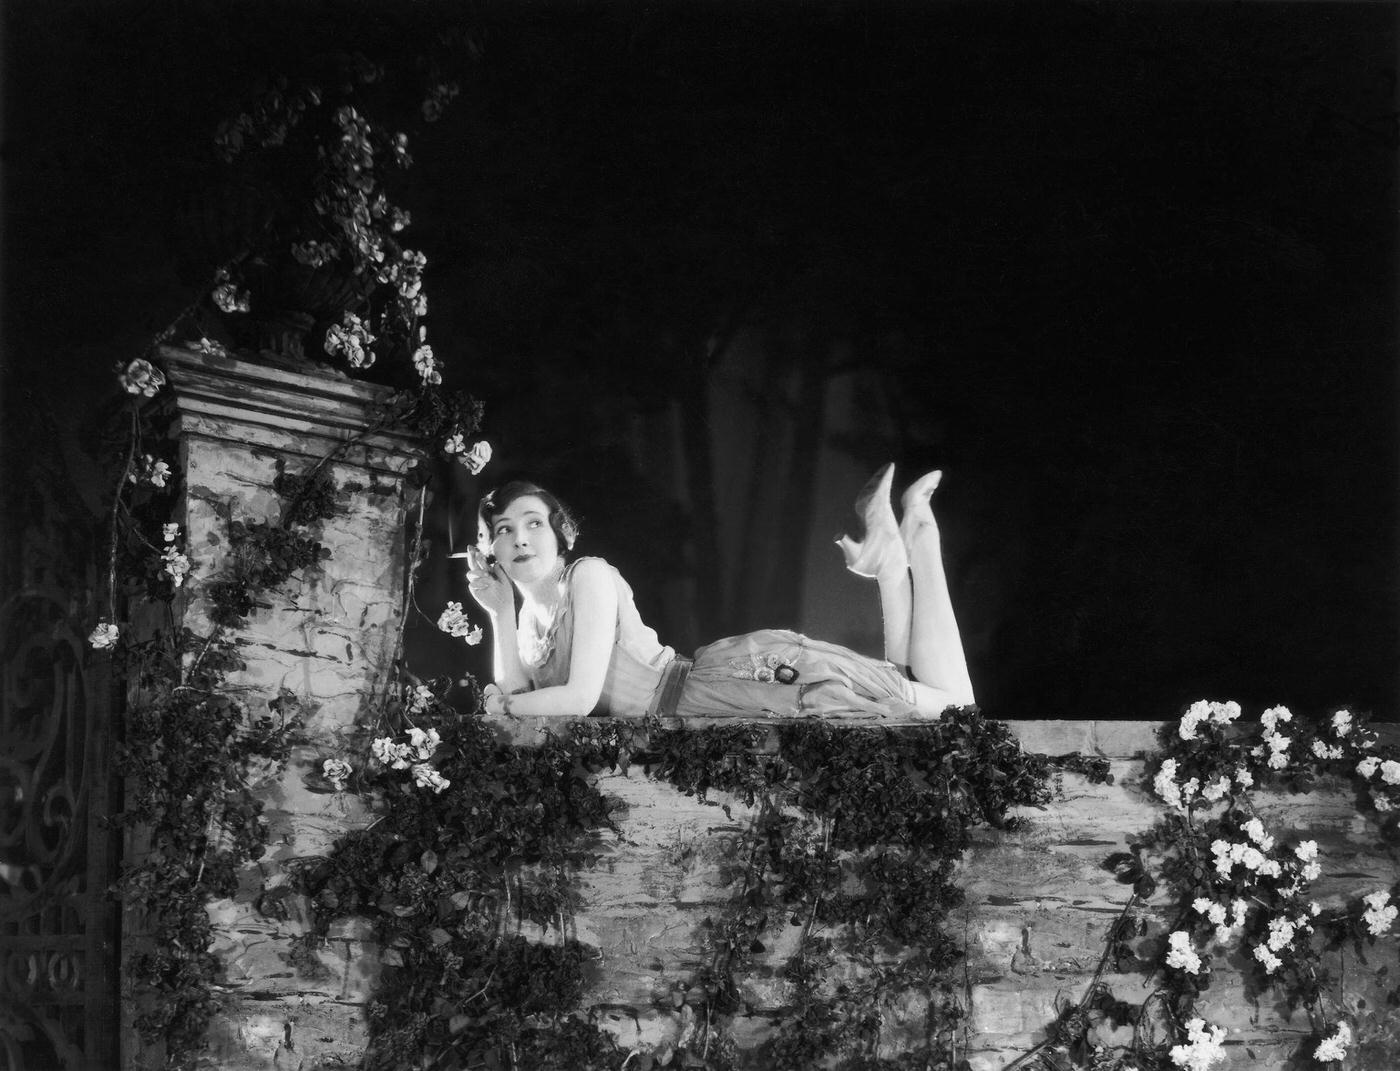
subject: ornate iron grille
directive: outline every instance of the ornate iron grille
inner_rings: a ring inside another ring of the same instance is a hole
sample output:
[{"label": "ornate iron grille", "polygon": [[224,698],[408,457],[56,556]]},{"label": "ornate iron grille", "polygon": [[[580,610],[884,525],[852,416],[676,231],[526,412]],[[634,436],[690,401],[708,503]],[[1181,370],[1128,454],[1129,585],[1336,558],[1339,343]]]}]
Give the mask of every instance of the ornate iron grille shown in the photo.
[{"label": "ornate iron grille", "polygon": [[119,929],[116,906],[108,896],[117,854],[113,833],[102,822],[112,810],[110,686],[102,658],[87,666],[86,644],[70,625],[66,602],[58,593],[30,591],[13,597],[0,608],[0,1068],[4,1071],[110,1071],[118,1066],[116,964]]}]

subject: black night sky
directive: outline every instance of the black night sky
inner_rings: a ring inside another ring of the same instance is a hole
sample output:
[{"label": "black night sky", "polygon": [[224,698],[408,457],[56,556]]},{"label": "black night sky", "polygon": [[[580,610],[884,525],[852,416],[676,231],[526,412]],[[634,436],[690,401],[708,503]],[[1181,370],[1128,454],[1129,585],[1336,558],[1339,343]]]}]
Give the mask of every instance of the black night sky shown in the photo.
[{"label": "black night sky", "polygon": [[[402,195],[429,261],[430,331],[451,383],[482,397],[503,464],[558,483],[591,522],[592,547],[624,568],[665,638],[709,637],[785,621],[791,589],[731,604],[712,598],[705,527],[740,504],[664,486],[621,434],[630,417],[680,403],[701,437],[724,435],[724,418],[699,404],[714,338],[742,329],[805,384],[830,375],[834,339],[885,416],[879,434],[842,444],[867,469],[892,456],[906,472],[937,466],[951,473],[940,506],[981,704],[994,717],[1167,717],[1199,696],[1290,705],[1308,715],[1345,701],[1394,719],[1400,694],[1400,438],[1397,434],[1397,6],[1377,3],[1120,4],[640,3],[541,5],[12,0],[4,5],[3,255],[5,483],[21,484],[38,453],[92,450],[82,433],[115,385],[109,372],[198,295],[187,233],[191,207],[219,182],[209,138],[266,77],[303,70],[321,52],[358,49],[401,72],[432,51],[463,90],[441,121],[413,130],[415,164]],[[644,594],[680,574],[697,582],[697,605],[682,610]],[[771,482],[796,526],[803,514],[800,473],[781,472]]]}]

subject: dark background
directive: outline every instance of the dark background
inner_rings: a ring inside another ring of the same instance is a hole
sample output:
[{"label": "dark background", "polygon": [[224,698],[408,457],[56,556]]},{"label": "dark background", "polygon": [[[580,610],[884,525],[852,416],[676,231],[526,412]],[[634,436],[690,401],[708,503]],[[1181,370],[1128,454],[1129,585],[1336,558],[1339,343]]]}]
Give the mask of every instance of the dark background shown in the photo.
[{"label": "dark background", "polygon": [[[770,473],[763,552],[794,565],[725,597],[718,526],[751,506],[716,481],[705,460],[727,431],[706,390],[736,338],[785,386],[781,404],[802,407],[844,375],[879,416],[865,435],[811,426],[868,470],[892,456],[907,474],[937,465],[955,476],[940,495],[954,589],[984,710],[1001,717],[1165,717],[1200,695],[1306,710],[1346,701],[1394,718],[1398,691],[1396,279],[1396,6],[1384,4],[659,4],[466,6],[429,3],[10,2],[4,6],[3,333],[7,558],[16,555],[27,500],[13,489],[60,454],[67,479],[96,486],[103,461],[86,430],[113,394],[112,366],[133,356],[198,293],[180,232],[189,204],[218,180],[209,139],[267,75],[294,74],[325,49],[360,49],[401,72],[431,52],[463,89],[442,121],[413,130],[415,163],[402,196],[429,262],[430,330],[450,382],[483,398],[499,474],[527,470],[566,489],[587,520],[590,552],[606,554],[632,579],[645,613],[677,647],[755,626],[789,624],[803,599],[800,537],[816,486],[793,461]],[[480,488],[459,473],[440,488],[427,604],[465,595],[443,564],[444,508],[461,516]],[[678,413],[686,478],[680,486],[637,446],[637,422]],[[425,629],[413,642],[427,672],[454,657]]]}]

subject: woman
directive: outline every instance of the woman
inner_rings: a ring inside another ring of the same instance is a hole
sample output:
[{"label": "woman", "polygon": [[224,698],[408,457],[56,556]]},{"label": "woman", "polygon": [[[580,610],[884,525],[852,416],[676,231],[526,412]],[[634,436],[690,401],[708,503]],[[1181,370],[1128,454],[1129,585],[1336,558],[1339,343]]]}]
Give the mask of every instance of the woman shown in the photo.
[{"label": "woman", "polygon": [[787,631],[767,630],[724,639],[700,649],[693,661],[679,656],[640,620],[629,585],[613,567],[599,557],[565,563],[579,532],[574,518],[555,496],[534,484],[513,481],[484,498],[479,507],[479,540],[467,573],[471,594],[492,619],[495,682],[484,690],[488,714],[555,717],[671,715],[792,716],[865,713],[897,718],[938,717],[945,708],[975,702],[943,568],[939,535],[929,500],[942,475],[932,471],[911,485],[902,497],[903,519],[897,522],[891,501],[892,464],[881,469],[856,502],[866,528],[862,542],[843,535],[838,541],[851,571],[875,579],[880,590],[887,662]]}]

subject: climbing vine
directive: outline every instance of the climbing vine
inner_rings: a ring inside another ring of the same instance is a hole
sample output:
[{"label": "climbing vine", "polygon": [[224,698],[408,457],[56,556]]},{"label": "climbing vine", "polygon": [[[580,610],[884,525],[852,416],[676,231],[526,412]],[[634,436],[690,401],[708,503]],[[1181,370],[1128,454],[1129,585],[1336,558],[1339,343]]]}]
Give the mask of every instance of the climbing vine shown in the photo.
[{"label": "climbing vine", "polygon": [[267,702],[267,714],[251,717],[247,703],[229,686],[229,676],[244,668],[235,632],[260,598],[296,573],[313,569],[329,555],[311,532],[330,512],[336,489],[325,475],[304,483],[285,473],[277,488],[285,495],[311,491],[318,507],[288,511],[279,522],[229,523],[226,569],[209,579],[210,621],[207,632],[174,627],[173,603],[193,572],[180,525],[170,519],[181,473],[142,450],[161,441],[159,426],[147,427],[139,410],[133,410],[131,443],[113,514],[113,575],[128,578],[124,589],[112,585],[113,620],[119,595],[145,607],[146,628],[123,631],[111,621],[101,621],[89,637],[95,648],[120,649],[128,699],[115,764],[125,783],[125,808],[114,820],[132,831],[131,850],[115,890],[139,920],[139,932],[158,936],[130,956],[125,970],[139,1009],[134,1025],[144,1041],[164,1047],[168,1067],[188,1067],[203,1046],[207,1024],[216,1007],[212,989],[221,969],[210,949],[212,931],[206,903],[235,894],[240,869],[264,855],[267,831],[256,787],[283,767],[303,719],[298,697],[286,690]]},{"label": "climbing vine", "polygon": [[[1160,728],[1160,751],[1148,762],[1147,783],[1168,808],[1159,821],[1103,864],[1133,891],[1111,932],[1098,970],[1080,1000],[1066,1006],[1041,1045],[1013,1064],[1013,1068],[1176,1069],[1203,1071],[1222,1059],[1226,1028],[1209,1022],[1201,1005],[1220,961],[1227,961],[1244,979],[1244,997],[1256,1004],[1271,997],[1305,1018],[1309,1028],[1292,1057],[1290,1068],[1389,1067],[1400,1055],[1400,981],[1386,964],[1372,967],[1375,993],[1344,1003],[1338,978],[1329,972],[1329,957],[1350,949],[1364,965],[1383,948],[1375,947],[1392,932],[1400,884],[1391,879],[1322,907],[1312,889],[1324,873],[1325,850],[1307,832],[1268,826],[1258,793],[1350,788],[1359,814],[1375,823],[1378,845],[1400,844],[1400,749],[1380,744],[1365,715],[1344,707],[1313,723],[1280,706],[1263,711],[1257,723],[1241,725],[1239,704],[1199,701]],[[1101,980],[1107,965],[1144,972],[1151,987],[1141,1002],[1122,1001]],[[1153,905],[1153,914],[1169,920],[1164,930],[1149,926],[1143,904],[1161,887],[1168,902]],[[1099,1038],[1117,1027],[1131,1027],[1131,1042],[1112,1049]]]},{"label": "climbing vine", "polygon": [[[604,720],[573,721],[534,749],[498,744],[479,713],[461,717],[431,688],[420,685],[396,705],[364,764],[360,787],[380,792],[387,808],[372,826],[346,834],[329,857],[301,874],[301,889],[315,910],[314,943],[340,915],[368,915],[385,953],[385,970],[371,1010],[366,1068],[452,1067],[615,1068],[628,1059],[637,1066],[731,1068],[740,1059],[727,1025],[747,1007],[743,977],[785,926],[801,931],[798,949],[784,968],[795,1011],[763,1048],[762,1062],[780,1069],[809,1068],[818,1056],[837,1067],[957,1067],[956,1030],[963,1012],[950,971],[961,952],[943,922],[963,900],[952,870],[977,825],[1014,828],[1013,809],[1048,802],[1051,760],[1023,752],[1005,727],[971,710],[950,711],[940,722],[896,729],[836,728],[814,721],[772,727],[748,724],[691,731]],[[584,970],[593,953],[571,935],[575,872],[596,857],[600,834],[612,827],[612,805],[595,787],[598,770],[636,768],[701,798],[720,791],[743,801],[754,813],[729,854],[730,910],[703,925],[704,964],[693,977],[675,979],[661,1005],[682,1023],[678,1040],[655,1053],[624,1053],[578,1009]],[[892,1063],[877,1059],[878,1026],[891,1004],[911,999],[921,1002],[920,1042]],[[855,987],[822,981],[836,957],[854,958],[875,968]]]}]

